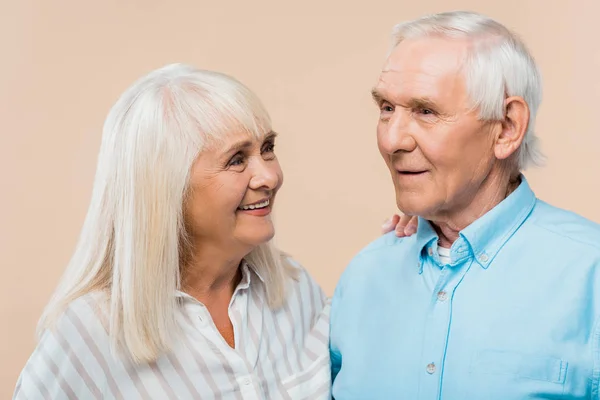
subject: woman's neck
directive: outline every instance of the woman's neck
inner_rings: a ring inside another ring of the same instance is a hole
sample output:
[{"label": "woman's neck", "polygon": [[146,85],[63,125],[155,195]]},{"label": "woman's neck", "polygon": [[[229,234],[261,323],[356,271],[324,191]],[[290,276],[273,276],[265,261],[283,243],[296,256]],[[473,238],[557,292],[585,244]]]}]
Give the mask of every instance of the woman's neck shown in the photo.
[{"label": "woman's neck", "polygon": [[222,298],[226,295],[230,299],[236,287],[241,279],[241,272],[240,267],[243,257],[225,253],[222,249],[206,246],[202,246],[202,248],[195,248],[194,254],[182,269],[182,290],[203,303],[209,303],[211,299]]}]

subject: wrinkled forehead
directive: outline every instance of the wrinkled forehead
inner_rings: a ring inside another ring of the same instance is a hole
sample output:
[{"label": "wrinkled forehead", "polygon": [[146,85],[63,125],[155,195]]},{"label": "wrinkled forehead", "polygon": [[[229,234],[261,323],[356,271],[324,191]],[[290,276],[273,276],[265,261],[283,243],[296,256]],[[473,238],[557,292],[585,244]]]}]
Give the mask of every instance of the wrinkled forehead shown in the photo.
[{"label": "wrinkled forehead", "polygon": [[451,38],[440,36],[425,36],[427,37],[409,38],[402,41],[391,50],[384,65],[384,70],[389,67],[393,68],[395,64],[402,63],[420,63],[424,62],[460,65],[464,60],[472,44],[472,40],[461,38]]},{"label": "wrinkled forehead", "polygon": [[465,85],[464,73],[464,66],[468,53],[469,43],[465,40],[436,37],[427,37],[416,39],[406,39],[399,44],[391,51],[382,68],[376,87],[377,92],[384,92],[388,96],[394,94],[408,94],[408,92],[431,92],[419,94],[430,96],[456,90]]}]

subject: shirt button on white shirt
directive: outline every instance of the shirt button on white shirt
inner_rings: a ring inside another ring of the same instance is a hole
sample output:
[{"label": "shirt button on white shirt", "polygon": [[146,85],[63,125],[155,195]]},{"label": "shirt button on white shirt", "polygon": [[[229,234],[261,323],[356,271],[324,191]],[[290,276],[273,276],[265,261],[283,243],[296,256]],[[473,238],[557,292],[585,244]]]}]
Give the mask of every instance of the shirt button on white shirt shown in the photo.
[{"label": "shirt button on white shirt", "polygon": [[442,302],[446,301],[448,296],[447,297],[447,292],[443,291],[439,291],[437,294],[437,296],[438,300]]},{"label": "shirt button on white shirt", "polygon": [[242,385],[247,386],[251,385],[252,381],[250,377],[246,377],[241,380]]},{"label": "shirt button on white shirt", "polygon": [[426,368],[426,370],[428,374],[432,374],[435,373],[436,369],[436,367],[434,363],[429,363]]},{"label": "shirt button on white shirt", "polygon": [[488,261],[489,259],[488,255],[484,253],[483,253],[479,256],[479,260],[484,263]]}]

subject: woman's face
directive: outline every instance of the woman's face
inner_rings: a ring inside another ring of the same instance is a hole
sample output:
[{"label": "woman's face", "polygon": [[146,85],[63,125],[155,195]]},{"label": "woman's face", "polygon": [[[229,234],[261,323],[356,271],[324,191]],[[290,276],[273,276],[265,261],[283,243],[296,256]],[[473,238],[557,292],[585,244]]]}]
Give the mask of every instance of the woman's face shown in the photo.
[{"label": "woman's face", "polygon": [[225,140],[202,151],[192,167],[190,181],[190,193],[185,206],[186,225],[194,245],[210,245],[230,251],[250,251],[255,247],[268,241],[274,236],[274,227],[271,216],[275,196],[283,181],[283,175],[274,151],[275,133],[271,132],[258,139],[244,132],[232,134]]}]

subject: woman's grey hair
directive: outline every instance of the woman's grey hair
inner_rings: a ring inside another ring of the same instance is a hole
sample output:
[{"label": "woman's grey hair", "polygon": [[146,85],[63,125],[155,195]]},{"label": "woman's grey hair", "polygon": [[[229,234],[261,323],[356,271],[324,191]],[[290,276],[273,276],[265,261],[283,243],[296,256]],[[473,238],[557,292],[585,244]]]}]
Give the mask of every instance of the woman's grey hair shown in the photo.
[{"label": "woman's grey hair", "polygon": [[534,131],[535,119],[542,97],[542,87],[540,73],[534,59],[522,41],[503,25],[488,17],[477,13],[464,11],[454,11],[430,15],[398,24],[393,28],[392,39],[392,49],[404,40],[432,36],[467,39],[472,43],[465,66],[465,78],[470,99],[474,108],[479,110],[479,115],[482,120],[503,120],[505,115],[504,99],[508,96],[521,96],[529,106],[530,118],[523,142],[517,154],[518,169],[522,170],[530,166],[542,166],[545,157],[541,151],[539,141]]},{"label": "woman's grey hair", "polygon": [[[139,80],[124,92],[110,111],[105,122],[91,201],[75,252],[59,285],[43,314],[38,327],[39,333],[52,326],[72,300],[92,292],[106,292],[109,328],[114,349],[119,348],[135,362],[151,361],[169,349],[178,330],[175,320],[177,305],[176,291],[181,289],[184,254],[188,245],[183,211],[192,165],[208,143],[222,139],[231,132],[243,130],[260,138],[272,130],[268,113],[254,93],[235,79],[221,73],[199,70],[187,65],[173,64],[154,71]],[[246,257],[246,261],[254,265],[265,282],[268,301],[271,307],[281,306],[287,282],[292,270],[285,258],[270,242],[258,247]]]}]

